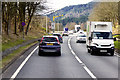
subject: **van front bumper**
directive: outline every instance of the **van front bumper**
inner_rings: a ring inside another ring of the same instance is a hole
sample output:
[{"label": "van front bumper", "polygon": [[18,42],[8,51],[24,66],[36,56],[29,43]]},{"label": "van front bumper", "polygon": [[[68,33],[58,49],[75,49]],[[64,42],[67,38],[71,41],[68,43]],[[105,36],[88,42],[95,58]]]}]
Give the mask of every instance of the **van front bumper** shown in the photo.
[{"label": "van front bumper", "polygon": [[91,47],[92,51],[93,51],[97,53],[99,52],[100,54],[100,52],[105,53],[114,53],[114,49],[116,49],[114,47],[108,48],[98,48],[94,46]]}]

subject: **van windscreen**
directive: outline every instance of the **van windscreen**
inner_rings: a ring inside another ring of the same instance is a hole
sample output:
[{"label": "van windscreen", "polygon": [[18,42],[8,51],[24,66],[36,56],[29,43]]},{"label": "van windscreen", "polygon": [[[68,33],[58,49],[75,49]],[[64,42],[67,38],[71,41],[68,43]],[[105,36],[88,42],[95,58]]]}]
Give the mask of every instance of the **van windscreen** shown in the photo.
[{"label": "van windscreen", "polygon": [[93,32],[92,38],[95,39],[113,39],[112,34],[111,32]]}]

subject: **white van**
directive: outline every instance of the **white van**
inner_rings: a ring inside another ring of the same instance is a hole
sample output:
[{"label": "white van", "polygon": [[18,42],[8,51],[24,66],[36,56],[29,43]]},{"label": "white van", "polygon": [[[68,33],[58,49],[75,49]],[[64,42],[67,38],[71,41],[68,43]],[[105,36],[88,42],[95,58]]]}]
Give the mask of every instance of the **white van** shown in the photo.
[{"label": "white van", "polygon": [[91,55],[99,53],[110,53],[112,57],[114,54],[114,42],[116,39],[117,38],[113,38],[112,35],[112,22],[89,22],[91,21],[87,22],[87,38],[86,42],[87,48],[89,53],[91,53]]}]

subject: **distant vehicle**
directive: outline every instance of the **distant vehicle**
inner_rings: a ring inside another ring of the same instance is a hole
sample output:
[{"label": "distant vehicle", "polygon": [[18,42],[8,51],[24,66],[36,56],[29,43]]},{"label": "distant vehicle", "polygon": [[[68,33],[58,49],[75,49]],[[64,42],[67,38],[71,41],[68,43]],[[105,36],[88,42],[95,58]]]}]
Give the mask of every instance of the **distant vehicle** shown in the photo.
[{"label": "distant vehicle", "polygon": [[73,34],[74,32],[74,30],[70,30],[69,32],[68,30],[69,34]]},{"label": "distant vehicle", "polygon": [[75,31],[77,32],[81,29],[80,25],[75,25]]},{"label": "distant vehicle", "polygon": [[86,35],[84,34],[78,34],[76,37],[76,43],[81,42],[86,42]]},{"label": "distant vehicle", "polygon": [[76,33],[80,34],[84,34],[86,33],[82,30],[80,30]]},{"label": "distant vehicle", "polygon": [[77,31],[73,30],[73,34],[74,33]]},{"label": "distant vehicle", "polygon": [[63,43],[63,39],[60,33],[53,33],[53,36],[58,36],[58,40],[59,38],[60,43]]},{"label": "distant vehicle", "polygon": [[40,41],[39,46],[39,50],[38,55],[41,56],[45,54],[43,53],[49,53],[50,54],[54,52],[59,56],[61,56],[61,46],[57,36],[43,36],[41,41],[39,40]]},{"label": "distant vehicle", "polygon": [[116,38],[113,38],[112,35],[112,22],[87,22],[87,41],[86,41],[88,52],[92,53],[91,54],[91,55],[99,53],[110,53],[112,57],[114,54],[114,48],[115,50],[114,45],[114,41],[116,41]]},{"label": "distant vehicle", "polygon": [[70,34],[66,31],[64,31],[62,35],[63,36],[68,36]]}]

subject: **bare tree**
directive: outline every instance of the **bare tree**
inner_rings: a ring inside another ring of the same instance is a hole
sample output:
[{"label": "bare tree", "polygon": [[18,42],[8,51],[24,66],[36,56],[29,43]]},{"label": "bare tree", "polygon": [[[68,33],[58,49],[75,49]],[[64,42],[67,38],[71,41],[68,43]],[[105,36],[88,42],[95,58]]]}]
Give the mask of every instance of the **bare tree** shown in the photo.
[{"label": "bare tree", "polygon": [[28,2],[27,5],[28,15],[28,19],[29,17],[27,27],[25,32],[26,36],[29,29],[29,26],[33,16],[37,9],[38,11],[39,9],[42,10],[46,8],[40,4],[42,3],[40,2]]},{"label": "bare tree", "polygon": [[36,11],[37,10],[41,10],[45,9],[45,6],[43,4],[43,0],[39,0],[41,1],[31,2],[2,2],[2,20],[3,28],[7,35],[9,35],[10,31],[11,25],[13,26],[12,24],[14,23],[14,34],[18,35],[17,32],[18,29],[21,33],[22,32],[24,31],[24,26],[23,28],[22,22],[28,21],[27,22],[29,23],[26,23],[27,25],[25,29],[25,34],[27,35],[29,28],[29,26],[31,22],[33,16]]},{"label": "bare tree", "polygon": [[2,16],[3,16],[2,19],[4,25],[5,23],[5,26],[3,27],[6,32],[7,35],[9,35],[9,33],[11,25],[11,19],[12,21],[14,11],[13,10],[14,6],[13,8],[13,3],[7,2],[3,2],[2,7],[2,13],[3,11]]},{"label": "bare tree", "polygon": [[118,3],[116,2],[102,2],[98,4],[97,4],[93,10],[93,11],[89,17],[89,20],[94,21],[109,21],[113,22],[115,28],[116,24],[117,20],[118,22]]}]

